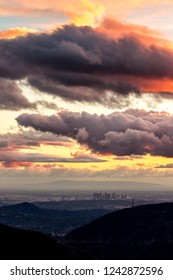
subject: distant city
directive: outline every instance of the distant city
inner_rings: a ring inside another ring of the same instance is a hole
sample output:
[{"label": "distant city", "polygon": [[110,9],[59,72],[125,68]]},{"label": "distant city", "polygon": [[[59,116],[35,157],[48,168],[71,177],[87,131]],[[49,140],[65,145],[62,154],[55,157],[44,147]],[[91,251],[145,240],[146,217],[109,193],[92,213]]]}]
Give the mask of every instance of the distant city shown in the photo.
[{"label": "distant city", "polygon": [[117,190],[100,190],[98,191],[94,189],[91,191],[62,192],[58,191],[46,192],[25,192],[17,193],[19,192],[8,193],[0,192],[0,223],[24,229],[29,229],[52,235],[53,236],[62,237],[74,229],[86,224],[102,216],[112,212],[126,208],[130,208],[141,205],[150,204],[154,204],[162,202],[173,202],[173,192],[167,192],[163,191],[161,192],[131,191],[125,192]]},{"label": "distant city", "polygon": [[68,208],[75,203],[84,204],[87,209],[91,204],[95,205],[110,205],[113,209],[121,204],[124,206],[129,206],[141,204],[152,203],[157,203],[166,201],[173,202],[173,192],[159,191],[155,192],[149,191],[151,192],[143,191],[131,191],[127,192],[121,191],[101,191],[103,190],[97,191],[92,192],[86,191],[66,192],[54,191],[47,192],[41,191],[43,192],[34,192],[30,191],[26,192],[4,192],[0,191],[0,206],[14,204],[23,202],[27,202],[34,203],[38,202],[42,203],[47,202],[51,203],[52,202],[59,202],[63,209],[64,202],[66,206],[69,201]]},{"label": "distant city", "polygon": [[127,193],[123,194],[118,194],[114,192],[110,193],[99,191],[101,192],[97,192],[93,193],[93,199],[96,200],[111,200],[124,199],[128,199],[130,198]]}]

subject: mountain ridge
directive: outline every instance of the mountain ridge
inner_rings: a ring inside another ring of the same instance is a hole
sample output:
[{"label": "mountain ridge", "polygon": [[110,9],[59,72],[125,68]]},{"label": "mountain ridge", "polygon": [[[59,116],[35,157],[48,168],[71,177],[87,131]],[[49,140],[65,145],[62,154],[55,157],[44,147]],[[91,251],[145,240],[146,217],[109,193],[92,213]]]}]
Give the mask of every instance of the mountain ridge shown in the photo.
[{"label": "mountain ridge", "polygon": [[28,229],[39,231],[43,233],[50,234],[58,234],[65,233],[72,230],[74,228],[89,222],[104,214],[110,212],[104,209],[84,210],[76,210],[72,211],[68,210],[63,210],[44,208],[39,207],[31,203],[24,202],[22,203],[5,206],[0,206],[0,223],[19,228]]},{"label": "mountain ridge", "polygon": [[88,255],[80,250],[69,247],[69,246],[58,243],[51,238],[41,233],[29,230],[23,230],[14,228],[4,225],[0,224],[0,248],[1,246],[0,259],[3,260],[19,260],[23,259],[28,260],[51,260],[55,259],[60,260],[64,260],[89,259]]},{"label": "mountain ridge", "polygon": [[74,230],[67,235],[64,240],[64,243],[81,249],[87,252],[97,259],[169,259],[173,259],[173,203],[162,203],[158,204],[154,204],[139,206],[128,208],[107,214],[84,226]]}]

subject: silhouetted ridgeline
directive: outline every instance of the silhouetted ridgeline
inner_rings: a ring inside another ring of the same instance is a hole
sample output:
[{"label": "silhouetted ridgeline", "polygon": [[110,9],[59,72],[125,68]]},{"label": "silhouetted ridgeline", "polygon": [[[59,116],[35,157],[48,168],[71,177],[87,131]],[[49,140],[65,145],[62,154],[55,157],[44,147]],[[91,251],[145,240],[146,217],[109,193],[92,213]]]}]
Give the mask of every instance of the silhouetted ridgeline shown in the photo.
[{"label": "silhouetted ridgeline", "polygon": [[30,203],[26,202],[22,203],[9,206],[4,206],[0,207],[0,223],[14,227],[23,229],[27,229],[37,231],[48,234],[63,234],[68,232],[73,229],[88,223],[104,214],[111,212],[105,209],[81,210],[76,211],[62,210],[57,210],[47,209],[41,208]]},{"label": "silhouetted ridgeline", "polygon": [[69,248],[56,242],[50,238],[46,236],[41,233],[36,232],[27,230],[22,230],[13,228],[0,224],[0,259],[2,260],[7,259],[5,260],[18,259],[27,259],[25,260],[34,259],[46,259],[44,260],[59,259],[63,260],[69,259],[73,260],[78,259],[86,259],[90,258],[84,253],[76,249]]},{"label": "silhouetted ridgeline", "polygon": [[82,249],[93,256],[98,259],[173,259],[173,203],[164,203],[160,204],[156,204],[140,206],[121,210],[104,216],[94,221],[87,225],[74,230],[67,235],[64,242],[69,245]]},{"label": "silhouetted ridgeline", "polygon": [[[60,244],[41,233],[25,230],[16,229],[6,226],[0,224],[0,233],[1,259],[90,259],[94,258],[99,259],[169,259],[173,260],[173,203],[163,203],[161,204],[153,204],[141,206],[120,210],[106,215],[84,226],[72,231],[64,237],[63,244]],[[31,211],[37,211],[34,207]]]}]

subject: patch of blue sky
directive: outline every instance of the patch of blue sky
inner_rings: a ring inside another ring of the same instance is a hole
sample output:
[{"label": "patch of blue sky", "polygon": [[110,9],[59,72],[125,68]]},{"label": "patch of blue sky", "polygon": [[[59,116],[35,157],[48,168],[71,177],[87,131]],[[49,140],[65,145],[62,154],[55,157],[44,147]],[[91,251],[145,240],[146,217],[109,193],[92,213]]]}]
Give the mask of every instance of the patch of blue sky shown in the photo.
[{"label": "patch of blue sky", "polygon": [[68,21],[68,18],[61,14],[54,13],[54,14],[47,15],[43,14],[45,15],[30,16],[32,15],[24,16],[0,16],[0,30],[18,27],[22,27],[39,29],[43,29],[52,25],[59,24],[59,23],[64,24]]}]

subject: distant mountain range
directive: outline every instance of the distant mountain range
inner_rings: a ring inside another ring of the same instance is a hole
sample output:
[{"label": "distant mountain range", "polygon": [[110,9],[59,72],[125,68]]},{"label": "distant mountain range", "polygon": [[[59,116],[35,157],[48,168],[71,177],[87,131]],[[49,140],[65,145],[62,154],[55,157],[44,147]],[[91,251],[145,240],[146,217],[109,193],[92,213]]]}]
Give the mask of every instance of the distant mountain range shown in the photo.
[{"label": "distant mountain range", "polygon": [[[121,180],[118,181],[114,180],[68,180],[63,180],[43,182],[38,182],[36,183],[31,181],[28,183],[24,181],[21,185],[19,181],[16,181],[16,183],[12,182],[7,188],[6,184],[1,183],[0,188],[3,192],[9,191],[14,192],[14,191],[18,192],[27,193],[36,193],[35,189],[39,194],[41,190],[41,192],[47,194],[51,192],[62,192],[63,194],[71,192],[81,192],[106,191],[104,190],[111,191],[145,191],[149,191],[154,190],[152,191],[172,190],[172,186],[159,183],[127,181]],[[33,180],[36,181],[36,178]]]},{"label": "distant mountain range", "polygon": [[173,203],[163,203],[161,204],[157,204],[138,206],[131,208],[125,209],[108,214],[84,226],[74,230],[65,237],[64,243],[83,250],[97,259],[169,259],[173,260]]}]

